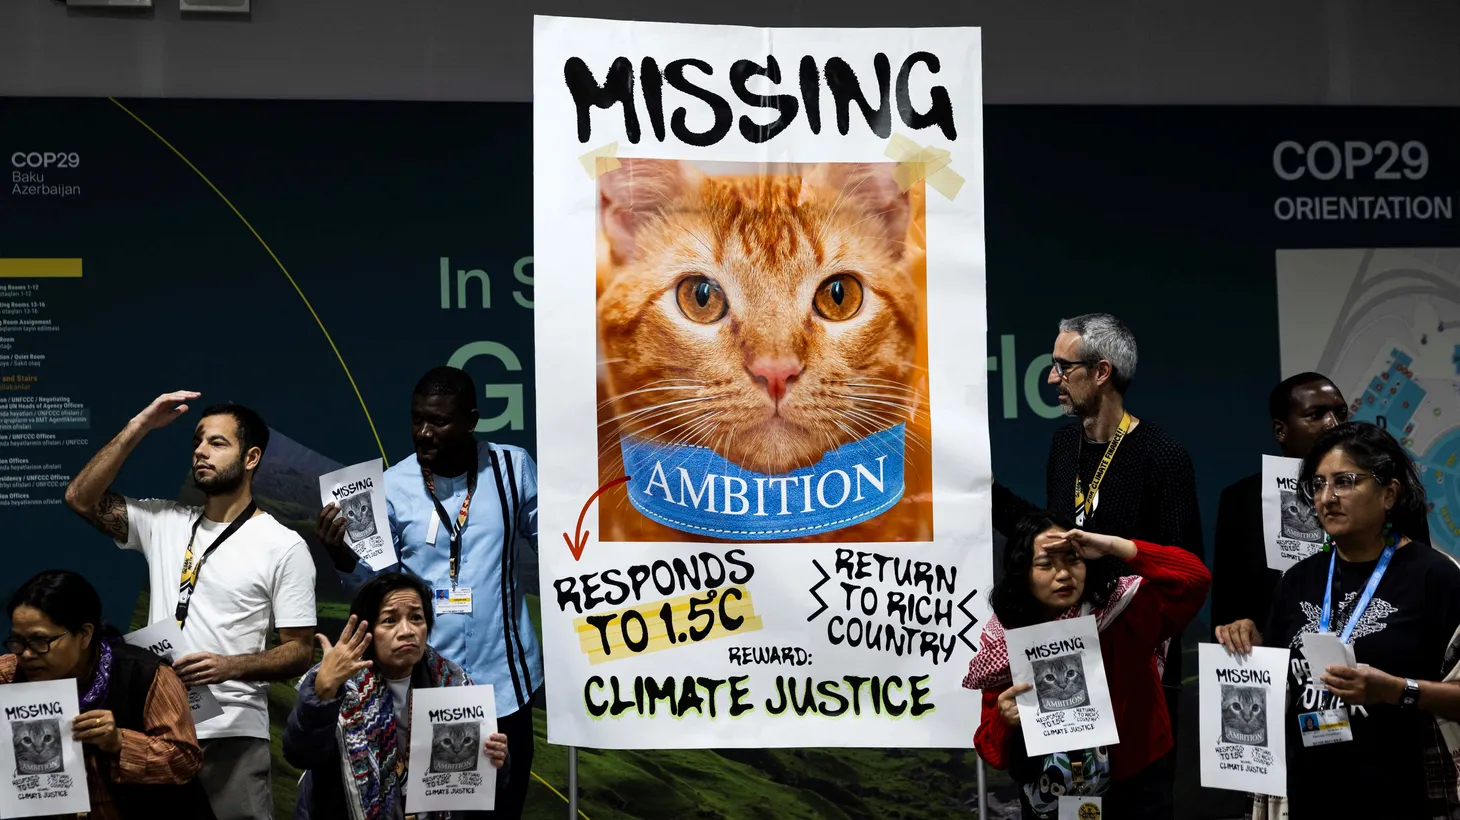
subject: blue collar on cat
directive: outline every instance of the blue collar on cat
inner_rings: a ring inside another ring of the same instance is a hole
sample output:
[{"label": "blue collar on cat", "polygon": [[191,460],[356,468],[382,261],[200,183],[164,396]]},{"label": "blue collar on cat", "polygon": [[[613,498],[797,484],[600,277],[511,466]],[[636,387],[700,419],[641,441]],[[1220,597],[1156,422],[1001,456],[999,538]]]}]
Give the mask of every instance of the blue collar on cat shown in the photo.
[{"label": "blue collar on cat", "polygon": [[900,424],[829,452],[813,465],[778,475],[762,474],[739,467],[706,447],[671,445],[625,436],[620,441],[626,473],[633,478],[629,500],[646,517],[683,532],[729,540],[780,541],[837,530],[868,520],[890,509],[904,494],[905,425]]}]

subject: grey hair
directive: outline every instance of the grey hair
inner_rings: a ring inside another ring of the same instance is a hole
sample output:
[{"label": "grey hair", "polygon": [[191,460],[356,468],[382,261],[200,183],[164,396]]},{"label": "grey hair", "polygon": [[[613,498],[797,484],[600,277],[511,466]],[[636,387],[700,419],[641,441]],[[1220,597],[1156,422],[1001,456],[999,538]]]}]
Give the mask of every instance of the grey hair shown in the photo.
[{"label": "grey hair", "polygon": [[1134,336],[1127,326],[1116,317],[1107,313],[1092,313],[1060,320],[1059,331],[1073,333],[1080,337],[1079,349],[1081,360],[1108,361],[1112,366],[1112,383],[1119,394],[1125,394],[1135,375],[1137,367],[1137,346]]}]

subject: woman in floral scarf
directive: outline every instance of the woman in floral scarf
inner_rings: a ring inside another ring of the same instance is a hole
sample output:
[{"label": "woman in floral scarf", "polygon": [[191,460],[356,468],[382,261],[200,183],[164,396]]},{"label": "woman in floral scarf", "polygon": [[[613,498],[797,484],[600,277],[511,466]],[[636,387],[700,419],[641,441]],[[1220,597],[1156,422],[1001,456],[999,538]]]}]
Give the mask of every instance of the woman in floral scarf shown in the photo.
[{"label": "woman in floral scarf", "polygon": [[65,730],[82,743],[93,820],[128,820],[135,818],[178,820],[211,820],[214,816],[202,786],[194,779],[204,757],[196,737],[187,692],[170,666],[147,650],[127,645],[115,629],[102,623],[100,596],[79,573],[50,569],[24,582],[8,603],[13,628],[5,643],[10,653],[0,657],[0,684],[76,679],[80,712]]},{"label": "woman in floral scarf", "polygon": [[[323,659],[299,683],[299,695],[283,736],[284,759],[307,772],[299,787],[296,820],[398,820],[404,816],[409,750],[410,691],[417,688],[472,685],[461,667],[439,655],[425,643],[434,621],[430,589],[415,576],[392,572],[376,576],[362,586],[351,605],[350,618],[333,646],[323,635],[317,636],[325,651]],[[484,749],[498,772],[498,791],[506,779],[506,736],[495,732],[484,741]],[[491,817],[491,812],[441,812],[416,815],[423,820],[457,820],[464,817]]]}]

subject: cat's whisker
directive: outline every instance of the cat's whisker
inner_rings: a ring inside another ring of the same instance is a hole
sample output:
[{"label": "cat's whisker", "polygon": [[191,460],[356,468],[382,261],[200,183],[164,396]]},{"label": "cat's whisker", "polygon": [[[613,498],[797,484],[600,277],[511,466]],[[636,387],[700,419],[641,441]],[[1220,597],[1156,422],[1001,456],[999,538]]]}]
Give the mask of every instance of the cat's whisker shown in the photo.
[{"label": "cat's whisker", "polygon": [[694,408],[680,410],[670,415],[645,423],[635,423],[632,429],[627,425],[621,430],[621,434],[637,438],[650,438],[647,433],[657,427],[668,424],[683,418],[699,416],[700,411]]},{"label": "cat's whisker", "polygon": [[[715,411],[707,416],[699,415],[675,427],[655,435],[651,440],[657,443],[663,443],[669,446],[677,446],[688,443],[697,438],[698,429],[708,425],[712,426],[723,411]],[[685,432],[677,436],[671,435],[683,428],[687,428]]]},{"label": "cat's whisker", "polygon": [[853,194],[870,179],[870,175],[863,175],[849,191],[844,183],[827,215],[817,238],[817,243],[822,244],[826,233],[832,226],[833,221],[843,204],[850,201]]},{"label": "cat's whisker", "polygon": [[[862,219],[849,226],[848,230],[854,229],[866,222],[872,221],[883,217],[894,212],[895,208],[888,208],[881,211],[874,212],[869,214]],[[890,240],[884,237],[871,237],[876,241],[887,242],[891,242],[896,240]]]},{"label": "cat's whisker", "polygon": [[915,243],[902,240],[897,240],[891,239],[883,235],[877,235],[855,234],[849,238],[863,239],[869,241],[883,244],[902,245],[914,248],[920,250],[924,249],[920,243]]},{"label": "cat's whisker", "polygon": [[[852,411],[847,417],[852,420],[858,422],[861,427],[875,427],[874,433],[887,429],[886,420],[862,411]],[[904,429],[904,449],[921,450],[930,454],[930,450],[925,442],[917,434]],[[893,452],[890,447],[886,454],[893,458],[903,458],[905,453]]]},{"label": "cat's whisker", "polygon": [[717,256],[714,250],[712,243],[708,241],[697,233],[689,230],[683,230],[682,235],[692,238],[700,244],[704,249],[706,253],[711,259]]},{"label": "cat's whisker", "polygon": [[624,431],[623,435],[637,440],[651,442],[658,441],[664,435],[655,429],[677,422],[686,423],[682,420],[688,419],[693,420],[696,414],[691,412],[687,412],[633,429]]},{"label": "cat's whisker", "polygon": [[[889,401],[869,397],[865,395],[841,394],[835,394],[842,398],[850,401],[855,405],[862,405],[864,410],[885,407],[895,409],[899,416],[905,415],[912,420],[922,420],[931,419],[928,411],[923,409],[920,402],[909,403]],[[872,405],[876,408],[869,408],[865,405]]]},{"label": "cat's whisker", "polygon": [[907,385],[902,382],[892,380],[864,377],[859,377],[865,379],[864,381],[843,380],[832,380],[827,383],[844,386],[855,387],[867,387],[885,390],[898,390],[912,393],[919,392],[917,388]]},{"label": "cat's whisker", "polygon": [[860,401],[864,400],[881,403],[890,403],[896,406],[910,410],[919,407],[923,403],[920,394],[915,393],[899,395],[894,393],[868,392],[846,393],[833,391],[832,395],[853,401]]},{"label": "cat's whisker", "polygon": [[667,402],[663,402],[616,416],[599,423],[599,428],[615,422],[661,411],[679,405],[699,403],[714,400],[718,396],[701,396]]},{"label": "cat's whisker", "polygon": [[[906,458],[906,451],[910,449],[915,452],[919,450],[930,454],[925,442],[915,434],[906,430],[904,452],[896,452],[889,446],[884,449],[885,445],[877,444],[878,450],[889,458],[903,460],[905,470],[909,470],[916,479],[921,480],[922,474],[918,467],[918,461]],[[859,428],[866,426],[867,422],[857,417],[863,414],[853,410],[851,415],[843,417],[856,422],[860,421]],[[855,438],[866,438],[858,435],[838,422],[838,426]],[[882,428],[880,420],[875,426]]]},{"label": "cat's whisker", "polygon": [[703,389],[700,383],[683,385],[667,385],[652,387],[644,387],[630,392],[613,395],[599,404],[597,408],[602,409],[622,399],[632,396],[654,392],[680,390],[694,390]]}]

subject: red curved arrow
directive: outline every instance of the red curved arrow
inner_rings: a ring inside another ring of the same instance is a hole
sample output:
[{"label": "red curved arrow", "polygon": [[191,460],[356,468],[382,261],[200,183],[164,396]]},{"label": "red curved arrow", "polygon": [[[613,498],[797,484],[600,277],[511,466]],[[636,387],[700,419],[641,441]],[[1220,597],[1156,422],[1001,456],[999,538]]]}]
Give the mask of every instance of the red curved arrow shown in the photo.
[{"label": "red curved arrow", "polygon": [[606,491],[619,484],[625,483],[630,480],[630,476],[622,476],[603,485],[592,494],[584,505],[576,525],[574,536],[570,537],[566,532],[562,534],[575,561],[580,559],[590,533],[581,529],[588,510],[596,499]]}]

